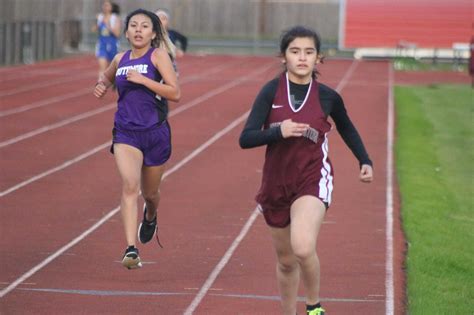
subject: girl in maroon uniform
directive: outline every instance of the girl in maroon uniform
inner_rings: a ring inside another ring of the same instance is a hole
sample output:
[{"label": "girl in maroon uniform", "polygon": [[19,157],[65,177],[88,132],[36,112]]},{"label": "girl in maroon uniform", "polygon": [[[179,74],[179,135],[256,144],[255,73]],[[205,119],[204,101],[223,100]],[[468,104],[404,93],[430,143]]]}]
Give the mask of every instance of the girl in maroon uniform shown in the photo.
[{"label": "girl in maroon uniform", "polygon": [[258,193],[256,199],[269,226],[277,256],[277,279],[280,291],[283,313],[294,315],[296,311],[297,292],[301,274],[306,294],[307,314],[314,315],[325,314],[319,299],[320,264],[316,251],[317,237],[327,209],[330,205],[333,186],[333,170],[328,155],[327,135],[331,128],[328,117],[332,117],[338,131],[360,163],[360,181],[371,182],[373,177],[372,164],[357,131],[348,116],[341,98],[337,92],[317,81],[315,65],[320,62],[320,39],[315,31],[297,25],[283,34],[280,44],[281,59],[286,69],[279,77],[268,82],[262,89],[257,97],[240,138],[241,148],[250,148],[262,145],[267,145],[261,188]]}]

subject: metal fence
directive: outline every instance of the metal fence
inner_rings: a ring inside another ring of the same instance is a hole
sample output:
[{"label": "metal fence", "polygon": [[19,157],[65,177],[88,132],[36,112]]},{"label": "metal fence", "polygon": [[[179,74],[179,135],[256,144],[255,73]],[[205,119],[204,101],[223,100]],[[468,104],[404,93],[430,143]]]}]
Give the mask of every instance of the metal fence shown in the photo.
[{"label": "metal fence", "polygon": [[47,21],[17,21],[15,22],[8,22],[0,23],[0,38],[3,38],[0,53],[0,64],[34,63],[34,61],[48,59],[61,55],[61,49],[58,43],[58,33],[60,28],[55,22]]},{"label": "metal fence", "polygon": [[[312,27],[320,33],[324,44],[336,45],[339,31],[339,0],[133,0],[115,0],[121,8],[121,16],[123,20],[128,12],[138,8],[145,8],[153,11],[159,8],[165,8],[171,12],[171,26],[188,36],[191,44],[200,42],[213,43],[208,40],[222,44],[229,43],[229,40],[245,45],[261,46],[264,42],[276,42],[282,31],[292,25],[301,24]],[[93,51],[97,35],[90,30],[95,21],[96,16],[101,10],[102,0],[0,0],[0,65],[20,63],[28,63],[46,59],[56,58],[69,51]]]}]

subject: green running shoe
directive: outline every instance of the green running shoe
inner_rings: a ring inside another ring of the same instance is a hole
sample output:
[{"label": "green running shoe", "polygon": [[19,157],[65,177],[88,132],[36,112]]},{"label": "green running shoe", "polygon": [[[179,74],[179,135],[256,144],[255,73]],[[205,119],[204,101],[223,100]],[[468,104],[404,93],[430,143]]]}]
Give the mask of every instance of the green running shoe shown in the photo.
[{"label": "green running shoe", "polygon": [[325,310],[321,307],[319,307],[313,310],[307,310],[307,315],[325,315]]}]

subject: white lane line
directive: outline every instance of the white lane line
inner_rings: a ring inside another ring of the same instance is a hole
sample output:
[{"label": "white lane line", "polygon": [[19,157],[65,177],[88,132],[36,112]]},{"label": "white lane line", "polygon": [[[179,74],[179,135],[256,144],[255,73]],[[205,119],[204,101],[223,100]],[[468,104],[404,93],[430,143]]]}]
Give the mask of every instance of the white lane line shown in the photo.
[{"label": "white lane line", "polygon": [[2,142],[0,142],[0,149],[7,146],[43,133],[73,123],[96,115],[112,109],[116,107],[116,103],[111,103],[100,108],[85,112],[75,116],[63,120],[56,123],[44,126],[21,135]]},{"label": "white lane line", "polygon": [[386,279],[385,283],[386,291],[386,315],[394,315],[394,274],[393,259],[394,255],[393,240],[393,158],[394,125],[394,114],[393,75],[393,66],[390,61],[388,64],[388,101],[387,134],[387,155],[386,176],[387,180],[386,185]]},{"label": "white lane line", "polygon": [[40,179],[59,171],[64,169],[94,154],[111,145],[111,143],[107,142],[92,149],[85,153],[78,156],[73,159],[67,161],[60,165],[43,172],[24,181],[1,192],[0,193],[0,197],[3,197],[8,194],[19,189]]},{"label": "white lane line", "polygon": [[[387,154],[386,175],[387,179],[386,186],[386,261],[385,294],[386,298],[385,302],[386,308],[386,315],[394,315],[394,272],[393,259],[394,255],[393,240],[393,158],[394,124],[394,110],[393,79],[394,78],[392,64],[389,62],[388,89],[387,140]],[[342,90],[345,85],[357,66],[358,62],[354,60],[348,71],[341,81],[336,90],[338,91]]]},{"label": "white lane line", "polygon": [[0,97],[3,97],[13,95],[24,92],[41,88],[44,88],[50,86],[59,85],[63,83],[65,83],[82,80],[83,79],[96,77],[98,75],[96,74],[86,73],[86,74],[70,76],[67,78],[62,78],[57,80],[49,81],[45,81],[35,84],[27,85],[13,90],[2,92],[0,92]]},{"label": "white lane line", "polygon": [[193,313],[207,293],[218,276],[230,259],[238,246],[244,238],[253,224],[259,213],[259,210],[256,208],[251,215],[242,229],[239,234],[233,242],[217,265],[215,267],[199,291],[191,303],[185,311],[183,315],[189,315],[193,314]]},{"label": "white lane line", "polygon": [[343,77],[337,86],[335,90],[338,92],[341,92],[344,87],[346,86],[349,79],[352,75],[359,63],[357,60],[353,60],[353,61]]},{"label": "white lane line", "polygon": [[66,251],[78,243],[94,231],[111,217],[117,213],[119,209],[119,206],[111,211],[102,218],[88,229],[80,235],[67,244],[62,247],[54,253],[40,263],[18,278],[8,286],[0,291],[0,298],[4,297],[4,296],[10,292],[15,288],[21,283],[27,279],[54,260]]},{"label": "white lane line", "polygon": [[[95,290],[73,289],[47,288],[33,288],[23,287],[16,290],[24,291],[46,293],[58,293],[76,295],[103,296],[131,296],[129,297],[138,296],[175,296],[192,295],[192,293],[186,292],[163,292],[131,291],[105,290]],[[243,294],[233,293],[209,293],[210,296],[225,298],[233,298],[251,300],[260,300],[279,301],[281,296],[271,295]],[[352,298],[341,298],[320,297],[322,302],[353,303],[384,303],[383,299]],[[298,296],[297,300],[302,302],[306,301],[304,296]],[[197,290],[199,288],[185,288],[185,290],[193,289]],[[116,262],[121,263],[121,260]],[[22,283],[24,286],[26,283]],[[218,291],[222,289],[217,289]]]},{"label": "white lane line", "polygon": [[[86,72],[90,73],[92,72],[97,73],[97,68],[94,63],[94,67],[86,66],[84,64],[80,64],[74,67],[68,67],[68,65],[59,65],[53,65],[54,69],[50,68],[51,67],[40,69],[29,69],[19,65],[19,67],[14,74],[10,74],[1,78],[0,79],[0,84],[6,83],[10,81],[22,79],[35,80],[42,80],[44,75],[60,75],[69,76],[73,73],[76,73],[76,71],[86,73]],[[68,68],[62,68],[65,66]]]},{"label": "white lane line", "polygon": [[180,168],[185,164],[187,163],[196,156],[209,146],[220,138],[234,128],[244,121],[247,118],[249,111],[248,111],[235,120],[225,128],[218,132],[201,146],[195,150],[185,158],[178,163],[170,169],[169,168],[169,172],[173,172]]},{"label": "white lane line", "polygon": [[[199,305],[202,300],[206,295],[209,290],[219,274],[223,269],[230,259],[236,249],[245,236],[255,220],[260,211],[259,211],[257,207],[252,213],[246,223],[237,237],[233,242],[222,258],[212,271],[200,289],[196,296],[186,310],[185,309],[184,315],[191,315]],[[353,61],[351,65],[341,80],[336,89],[339,93],[347,83],[350,76],[351,76],[359,62]]]},{"label": "white lane line", "polygon": [[[10,139],[0,142],[0,149],[7,146],[43,133],[90,117],[112,109],[116,107],[116,102],[110,103],[98,109],[92,110],[57,122],[53,124],[47,125]],[[176,108],[177,113],[178,113],[196,105],[197,104],[212,97],[236,86],[246,81],[253,76],[257,76],[267,70],[272,66],[268,65],[257,70],[250,75],[238,78],[232,81],[206,93],[186,104]],[[222,68],[217,69],[213,69],[208,73],[211,74],[222,70]],[[196,80],[200,77],[196,76],[190,78],[187,82]]]},{"label": "white lane line", "polygon": [[92,78],[97,77],[97,73],[93,73],[88,71],[87,73],[71,76],[66,77],[68,78],[61,78],[53,81],[49,81],[41,82],[36,84],[32,84],[25,86],[12,90],[1,92],[0,93],[0,97],[3,97],[13,95],[24,92],[37,89],[55,85],[60,85],[60,84],[79,80],[91,77]]},{"label": "white lane line", "polygon": [[[93,87],[89,87],[84,89],[70,93],[46,99],[29,104],[2,111],[0,111],[0,118],[38,108],[77,97],[88,94],[92,95]],[[180,82],[180,85],[182,85],[199,80],[205,78],[210,75],[217,73],[227,68],[234,66],[235,62],[234,63],[230,63],[219,66],[198,75],[191,75],[187,77]]]},{"label": "white lane line", "polygon": [[54,103],[63,101],[80,96],[87,94],[92,94],[93,87],[88,87],[88,88],[61,95],[35,102],[25,105],[6,110],[0,112],[0,117],[3,117],[19,113],[33,109],[41,107]]},{"label": "white lane line", "polygon": [[[119,211],[119,206],[110,211],[102,218],[88,229],[68,243],[52,254],[50,256],[18,278],[9,285],[0,291],[0,298],[3,297],[14,289],[24,281],[46,266],[65,252],[84,239],[102,225]],[[164,179],[180,169],[188,163],[207,148],[245,120],[248,114],[248,110],[247,112],[235,120],[208,140],[197,148],[172,168],[166,171],[163,176]]]},{"label": "white lane line", "polygon": [[[96,153],[102,149],[110,145],[112,143],[108,141],[71,160],[65,162],[59,166],[53,168],[35,176],[5,190],[0,192],[0,198],[19,189],[44,177],[61,170],[84,159]],[[237,85],[236,82],[242,83],[246,81],[246,78],[259,75],[263,73],[273,66],[273,64],[269,64],[258,69],[247,76],[236,80],[232,81],[225,85],[226,88],[224,90],[223,86],[209,92],[189,103],[183,105],[173,110],[169,113],[169,117],[171,117],[199,104],[208,99],[218,94],[216,92],[217,90],[221,93]],[[106,106],[113,106],[111,107],[117,106],[113,103]],[[0,147],[1,149],[1,142]]]}]

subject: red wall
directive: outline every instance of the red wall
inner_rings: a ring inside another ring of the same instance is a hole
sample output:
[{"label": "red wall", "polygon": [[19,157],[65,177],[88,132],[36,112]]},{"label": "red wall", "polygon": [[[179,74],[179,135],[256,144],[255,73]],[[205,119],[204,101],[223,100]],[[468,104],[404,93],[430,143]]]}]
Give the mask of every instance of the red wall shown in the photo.
[{"label": "red wall", "polygon": [[473,34],[474,0],[346,0],[344,35],[342,46],[346,48],[373,47],[395,47],[400,41],[404,41],[416,43],[418,47],[445,48],[451,48],[453,42],[469,42]]}]

